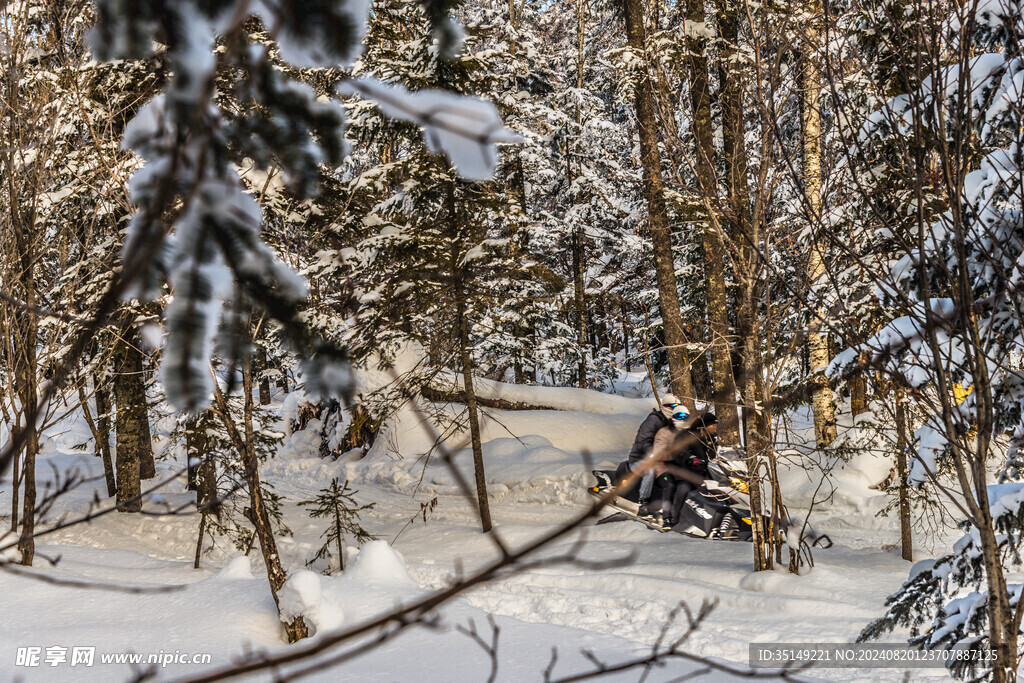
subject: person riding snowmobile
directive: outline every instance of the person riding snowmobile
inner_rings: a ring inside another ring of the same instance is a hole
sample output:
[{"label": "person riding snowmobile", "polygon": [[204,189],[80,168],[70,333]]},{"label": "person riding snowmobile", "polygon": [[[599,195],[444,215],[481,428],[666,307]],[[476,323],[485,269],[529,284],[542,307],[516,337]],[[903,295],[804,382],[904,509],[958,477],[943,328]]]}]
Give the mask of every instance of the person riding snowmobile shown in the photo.
[{"label": "person riding snowmobile", "polygon": [[[621,463],[616,472],[616,481],[620,481],[630,472],[638,472],[655,449],[655,442],[659,434],[666,430],[659,442],[661,452],[669,447],[676,434],[680,432],[689,416],[688,410],[671,394],[666,394],[662,399],[661,405],[647,416],[639,428],[626,462]],[[649,507],[655,476],[654,467],[649,467],[642,475],[639,492],[639,515],[646,518],[652,516]]]},{"label": "person riding snowmobile", "polygon": [[678,521],[683,505],[689,493],[700,487],[709,476],[708,463],[717,456],[717,419],[714,414],[708,413],[698,418],[689,428],[676,435],[670,447],[656,456],[660,461],[655,467],[656,476],[654,488],[660,502],[659,506],[663,525],[671,527]]}]

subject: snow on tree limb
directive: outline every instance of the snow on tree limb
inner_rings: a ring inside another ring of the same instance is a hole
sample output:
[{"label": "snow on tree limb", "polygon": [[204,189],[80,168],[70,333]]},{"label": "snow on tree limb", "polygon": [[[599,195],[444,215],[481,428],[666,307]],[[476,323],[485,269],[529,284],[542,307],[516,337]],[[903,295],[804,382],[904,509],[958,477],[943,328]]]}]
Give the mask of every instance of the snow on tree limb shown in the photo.
[{"label": "snow on tree limb", "polygon": [[384,83],[371,77],[346,81],[338,88],[341,95],[359,94],[378,103],[383,113],[389,117],[414,123],[423,127],[425,141],[432,152],[445,154],[462,177],[472,180],[488,180],[493,174],[497,165],[496,143],[519,143],[523,137],[504,126],[495,106],[491,102],[434,89],[411,92],[399,85]]}]

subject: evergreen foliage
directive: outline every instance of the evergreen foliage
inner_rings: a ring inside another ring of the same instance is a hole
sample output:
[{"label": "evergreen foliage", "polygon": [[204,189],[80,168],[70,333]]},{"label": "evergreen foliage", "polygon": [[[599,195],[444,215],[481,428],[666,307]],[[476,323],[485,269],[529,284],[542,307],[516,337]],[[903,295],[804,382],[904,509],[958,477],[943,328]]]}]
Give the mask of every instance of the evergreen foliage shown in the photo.
[{"label": "evergreen foliage", "polygon": [[[343,572],[345,567],[343,540],[347,534],[358,544],[377,538],[365,530],[360,523],[360,512],[373,509],[374,503],[359,505],[353,497],[359,492],[350,488],[347,480],[340,485],[335,478],[328,487],[322,488],[315,499],[299,502],[298,505],[305,505],[312,519],[328,519],[328,527],[320,536],[325,540],[312,559],[307,562],[307,567],[322,559],[328,559],[328,566],[323,573],[329,574],[336,557],[339,570]],[[336,556],[331,546],[337,550]]]}]

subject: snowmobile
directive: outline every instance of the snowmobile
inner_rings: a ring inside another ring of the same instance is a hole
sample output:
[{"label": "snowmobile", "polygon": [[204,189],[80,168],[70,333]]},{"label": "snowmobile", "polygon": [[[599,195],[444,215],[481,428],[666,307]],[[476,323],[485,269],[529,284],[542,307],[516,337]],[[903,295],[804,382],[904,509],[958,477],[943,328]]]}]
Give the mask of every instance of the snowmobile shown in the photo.
[{"label": "snowmobile", "polygon": [[[680,512],[680,518],[671,528],[662,526],[653,521],[637,516],[639,479],[628,489],[620,491],[606,504],[615,509],[615,513],[599,521],[599,524],[631,519],[659,531],[672,531],[701,539],[751,542],[753,538],[753,529],[749,511],[750,507],[747,491],[747,477],[744,456],[736,450],[720,450],[718,457],[708,464],[709,475],[702,486],[692,491],[687,497]],[[593,470],[598,484],[589,488],[589,494],[599,498],[615,487],[615,471]],[[827,535],[819,534],[807,523],[794,531],[801,531],[801,544],[825,549],[833,544]],[[776,527],[784,542],[793,523],[787,518]],[[763,518],[768,535],[771,520]]]}]

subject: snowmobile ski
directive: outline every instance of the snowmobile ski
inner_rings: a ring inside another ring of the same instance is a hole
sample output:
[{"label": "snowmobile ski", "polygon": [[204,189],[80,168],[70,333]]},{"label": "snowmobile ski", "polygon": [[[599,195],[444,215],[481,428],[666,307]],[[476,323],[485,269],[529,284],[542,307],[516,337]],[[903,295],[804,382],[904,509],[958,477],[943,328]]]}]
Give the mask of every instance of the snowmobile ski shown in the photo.
[{"label": "snowmobile ski", "polygon": [[[606,506],[615,510],[614,514],[597,521],[596,524],[603,524],[621,521],[635,521],[645,525],[649,528],[661,532],[671,531],[671,527],[663,526],[652,520],[639,517],[637,513],[638,504],[616,496],[607,502]],[[589,494],[600,499],[608,490],[601,486],[595,486],[588,489]]]}]

